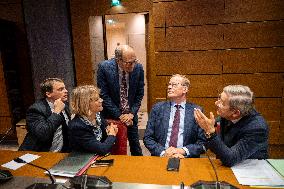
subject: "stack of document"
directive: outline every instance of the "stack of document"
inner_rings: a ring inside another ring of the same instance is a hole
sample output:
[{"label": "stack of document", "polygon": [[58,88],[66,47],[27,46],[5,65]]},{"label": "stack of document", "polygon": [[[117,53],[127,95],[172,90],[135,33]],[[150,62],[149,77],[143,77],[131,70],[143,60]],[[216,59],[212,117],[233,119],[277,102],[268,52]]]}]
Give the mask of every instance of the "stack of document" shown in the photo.
[{"label": "stack of document", "polygon": [[[279,161],[271,160],[264,160],[248,159],[236,165],[231,168],[238,181],[241,185],[257,186],[278,187],[283,187],[284,189],[284,177],[273,167],[278,167],[279,165],[281,166],[283,172],[283,167],[280,165],[284,163],[284,160],[277,160]],[[273,165],[274,163],[274,166],[271,166],[271,164]]]},{"label": "stack of document", "polygon": [[86,153],[72,152],[66,157],[60,161],[54,166],[50,169],[49,170],[52,175],[63,176],[68,177],[72,177],[80,175],[84,172],[90,167],[92,163],[98,156],[97,156],[93,154]]}]

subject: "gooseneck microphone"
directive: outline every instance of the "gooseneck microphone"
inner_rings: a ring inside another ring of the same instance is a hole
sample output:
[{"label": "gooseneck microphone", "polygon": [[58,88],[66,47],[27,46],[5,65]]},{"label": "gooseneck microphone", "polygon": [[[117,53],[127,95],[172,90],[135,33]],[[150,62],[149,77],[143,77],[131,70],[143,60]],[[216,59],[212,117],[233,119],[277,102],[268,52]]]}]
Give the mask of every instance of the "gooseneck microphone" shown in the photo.
[{"label": "gooseneck microphone", "polygon": [[216,189],[220,189],[220,184],[218,176],[215,165],[213,163],[205,147],[206,146],[202,146],[204,151],[205,151],[205,153],[211,164],[213,168],[215,175],[216,179],[216,183],[215,187]]},{"label": "gooseneck microphone", "polygon": [[201,188],[204,189],[236,189],[238,188],[228,183],[223,181],[221,183],[219,180],[217,172],[213,162],[210,157],[205,147],[206,146],[202,146],[208,159],[210,162],[214,171],[216,179],[216,181],[203,181],[199,180],[198,182],[193,183],[190,187],[193,189]]},{"label": "gooseneck microphone", "polygon": [[15,158],[14,161],[18,163],[25,163],[30,165],[44,170],[48,172],[48,175],[53,185],[54,183],[55,185],[55,181],[51,174],[49,170],[43,167],[38,166],[34,164],[26,162],[26,161],[20,158]]}]

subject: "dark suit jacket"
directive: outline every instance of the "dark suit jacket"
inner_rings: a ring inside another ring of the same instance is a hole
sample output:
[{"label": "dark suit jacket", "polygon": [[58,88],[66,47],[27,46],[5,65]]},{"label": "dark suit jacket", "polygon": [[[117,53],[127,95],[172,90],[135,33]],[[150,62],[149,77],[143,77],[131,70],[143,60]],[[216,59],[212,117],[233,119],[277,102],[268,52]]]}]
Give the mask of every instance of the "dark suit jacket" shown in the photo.
[{"label": "dark suit jacket", "polygon": [[[169,124],[170,115],[171,107],[171,102],[161,102],[154,105],[151,111],[147,125],[144,138],[144,143],[153,156],[160,156],[161,152],[165,150],[165,146]],[[194,108],[201,108],[194,104],[190,103],[186,103],[185,108],[184,132],[183,142],[183,146],[187,148],[190,154],[189,157],[199,157],[203,150],[203,145],[205,142],[205,138],[203,130],[199,127],[195,120],[193,112],[194,112]]]},{"label": "dark suit jacket", "polygon": [[[114,59],[110,59],[102,62],[98,65],[97,80],[97,84],[101,91],[101,96],[103,99],[103,106],[104,108],[102,112],[104,118],[108,118],[117,119],[121,116],[120,103],[120,90],[119,79],[118,66]],[[129,82],[128,99],[130,110],[134,116],[135,122],[137,122],[137,113],[140,107],[142,99],[144,95],[144,72],[143,68],[141,64],[135,64],[133,72],[129,73]]]},{"label": "dark suit jacket", "polygon": [[232,166],[246,159],[268,159],[268,133],[269,135],[268,127],[263,117],[259,113],[254,110],[252,110],[250,114],[241,118],[237,123],[227,127],[228,121],[222,118],[220,122],[221,130],[220,134],[207,142],[206,147],[213,151],[220,159],[225,166]]},{"label": "dark suit jacket", "polygon": [[[69,152],[68,129],[64,117],[55,113],[52,113],[50,108],[46,100],[47,99],[42,99],[35,102],[27,111],[26,117],[27,127],[26,125],[27,130],[27,134],[22,144],[18,150],[41,151],[49,151],[52,144],[54,134],[58,127],[62,124],[63,142],[63,147],[61,152]],[[68,116],[70,121],[70,115],[68,107],[66,105],[65,111]]]},{"label": "dark suit jacket", "polygon": [[101,128],[103,136],[101,141],[96,140],[96,135],[94,132],[94,127],[90,125],[88,125],[84,122],[81,120],[79,116],[75,116],[75,118],[70,121],[69,124],[69,133],[70,145],[72,149],[72,151],[79,151],[84,152],[95,153],[98,155],[104,155],[110,152],[112,147],[115,143],[116,137],[111,135],[107,137],[106,130],[106,126],[107,124],[104,119],[100,119],[103,121],[102,122]]}]

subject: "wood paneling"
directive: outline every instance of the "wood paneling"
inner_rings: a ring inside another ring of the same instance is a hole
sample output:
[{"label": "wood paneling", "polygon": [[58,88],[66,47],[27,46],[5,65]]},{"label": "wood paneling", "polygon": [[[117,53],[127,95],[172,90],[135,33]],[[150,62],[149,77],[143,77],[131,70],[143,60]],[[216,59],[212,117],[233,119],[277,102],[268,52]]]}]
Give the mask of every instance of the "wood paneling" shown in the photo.
[{"label": "wood paneling", "polygon": [[187,74],[221,74],[222,70],[222,66],[221,63],[218,58],[218,51],[191,51],[189,52],[162,52],[156,53],[156,60],[157,68],[159,68],[155,74],[160,75],[164,74],[171,75],[178,73],[186,75]]},{"label": "wood paneling", "polygon": [[155,36],[156,51],[175,51],[198,50],[217,49],[223,47],[223,25],[207,25],[205,26],[180,27],[172,27],[164,29],[156,28],[154,33],[164,35],[163,37]]},{"label": "wood paneling", "polygon": [[[177,1],[154,3],[154,13],[159,15],[159,17],[155,17],[156,21],[154,25],[155,27],[159,27],[166,22],[168,26],[179,26],[196,25],[213,24],[226,23],[239,22],[256,21],[273,20],[277,20],[284,19],[284,1],[280,0],[273,0],[271,1],[263,0],[200,0],[189,0],[185,1]],[[159,9],[158,13],[155,12]]]},{"label": "wood paneling", "polygon": [[211,24],[222,23],[222,21],[224,17],[224,1],[222,0],[192,0],[188,1],[174,1],[170,3],[166,3],[169,5],[166,8],[166,20],[167,26],[177,26],[196,25]]},{"label": "wood paneling", "polygon": [[270,21],[272,22],[267,21],[269,22],[251,23],[241,23],[229,24],[223,25],[224,41],[224,48],[243,48],[260,47],[264,47],[283,46],[284,44],[284,37],[283,33],[284,27],[284,22],[280,22]]},{"label": "wood paneling", "polygon": [[166,5],[168,4],[164,3],[154,3],[153,6],[153,15],[152,19],[153,17],[154,26],[159,27],[165,27],[165,15],[167,14],[166,11]]},{"label": "wood paneling", "polygon": [[[191,97],[218,97],[218,94],[221,92],[222,88],[222,77],[219,75],[190,75],[188,77],[191,83],[191,86],[189,90],[188,96]],[[208,81],[212,81],[213,82],[208,82]]]},{"label": "wood paneling", "polygon": [[221,63],[222,61],[223,69],[223,73],[242,73],[277,72],[284,72],[284,48],[262,48],[260,49],[238,49],[221,51],[219,52],[220,58]]},{"label": "wood paneling", "polygon": [[209,112],[212,112],[216,117],[216,113],[215,100],[216,102],[217,98],[195,98],[191,97],[187,99],[189,100],[187,101],[192,102],[202,107],[204,111],[206,116],[209,116]]},{"label": "wood paneling", "polygon": [[267,122],[269,126],[269,144],[279,144],[279,133],[280,135],[279,131],[280,131],[279,125],[279,121],[269,121]]},{"label": "wood paneling", "polygon": [[272,97],[281,97],[282,95],[282,90],[281,83],[283,79],[283,74],[223,74],[222,77],[224,86],[228,85],[237,84],[246,85],[250,87],[256,97],[267,97],[265,98]]},{"label": "wood paneling", "polygon": [[227,22],[253,21],[274,20],[279,20],[284,18],[284,1],[282,0],[225,0],[225,14],[224,21]]},{"label": "wood paneling", "polygon": [[275,145],[271,144],[270,146],[269,144],[269,158],[282,159],[283,159],[284,155],[284,146],[282,143],[281,145],[277,144]]},{"label": "wood paneling", "polygon": [[6,116],[2,117],[0,115],[0,121],[1,125],[0,130],[0,135],[5,133],[10,127],[11,129],[12,121],[10,116],[8,117],[4,117]]},{"label": "wood paneling", "polygon": [[208,25],[200,26],[180,27],[158,28],[155,29],[155,41],[156,51],[176,51],[197,50],[220,49],[243,48],[259,47],[263,47],[284,46],[284,35],[282,35],[284,28],[284,22],[277,22],[271,21],[273,22],[249,23],[221,24],[222,25]]},{"label": "wood paneling", "polygon": [[255,106],[258,112],[260,112],[264,117],[267,121],[277,121],[279,122],[281,115],[281,98],[256,98],[255,101]]}]

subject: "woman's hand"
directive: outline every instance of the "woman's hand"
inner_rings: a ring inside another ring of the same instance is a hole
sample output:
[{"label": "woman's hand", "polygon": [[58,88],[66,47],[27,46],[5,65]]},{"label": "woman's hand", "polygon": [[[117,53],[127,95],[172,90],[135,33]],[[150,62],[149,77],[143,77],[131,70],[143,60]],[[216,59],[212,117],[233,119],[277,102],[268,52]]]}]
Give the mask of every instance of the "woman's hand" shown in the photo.
[{"label": "woman's hand", "polygon": [[117,125],[116,125],[112,123],[109,125],[108,125],[106,129],[107,135],[111,135],[116,136],[116,135],[118,131]]}]

